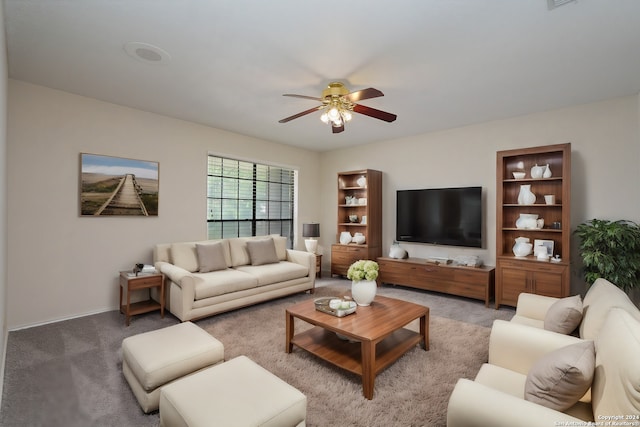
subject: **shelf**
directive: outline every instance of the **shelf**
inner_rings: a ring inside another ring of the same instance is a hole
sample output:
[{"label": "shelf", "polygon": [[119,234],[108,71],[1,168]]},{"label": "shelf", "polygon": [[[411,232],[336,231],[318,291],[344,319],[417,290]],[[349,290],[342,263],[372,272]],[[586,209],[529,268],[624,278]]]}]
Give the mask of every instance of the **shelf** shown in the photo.
[{"label": "shelf", "polygon": [[547,232],[562,233],[562,229],[547,228],[537,229],[528,229],[512,227],[503,227],[502,230],[504,231],[508,231],[529,232]]},{"label": "shelf", "polygon": [[503,204],[503,207],[550,207],[548,208],[555,207],[562,207],[562,204],[542,204],[544,203],[538,204],[526,204],[528,205],[522,204],[515,204],[509,203],[507,204]]},{"label": "shelf", "polygon": [[562,181],[563,177],[551,177],[549,178],[533,178],[511,179],[504,179],[503,182],[508,183],[530,183],[541,182],[558,181]]},{"label": "shelf", "polygon": [[[571,143],[559,144],[497,151],[496,188],[496,253],[495,292],[496,308],[503,304],[516,307],[520,293],[525,292],[554,297],[566,297],[570,292],[571,224]],[[553,255],[559,255],[563,261],[557,262],[538,260],[533,254],[526,257],[516,257],[513,253],[512,248],[518,236],[529,238],[533,244],[533,239],[553,242]],[[515,225],[523,213],[536,215],[545,222],[543,228],[519,228]],[[547,164],[553,174],[550,178],[532,178],[530,172],[535,165],[545,167]],[[523,187],[529,187],[537,199],[531,204],[518,204],[517,202]],[[545,195],[555,196],[554,204],[545,203]],[[521,170],[526,174],[524,178],[514,178],[512,174]],[[562,228],[552,228],[554,224]]]},{"label": "shelf", "polygon": [[514,255],[508,256],[510,255],[503,255],[499,257],[500,259],[510,261],[508,260],[517,261],[522,261],[533,262],[541,264],[558,265],[563,266],[567,266],[569,263],[563,260],[558,262],[554,261],[546,260],[548,261],[539,260],[533,255],[529,255],[525,257],[517,257]]},{"label": "shelf", "polygon": [[[364,235],[366,243],[362,245],[354,244],[346,247],[338,243],[332,245],[331,258],[331,274],[345,275],[349,266],[359,259],[375,259],[382,255],[382,172],[370,169],[365,169],[348,172],[339,172],[337,176],[337,217],[336,222],[337,226],[336,241],[340,242],[340,236],[342,232],[356,233]],[[349,220],[354,217],[358,218],[354,223]]]}]

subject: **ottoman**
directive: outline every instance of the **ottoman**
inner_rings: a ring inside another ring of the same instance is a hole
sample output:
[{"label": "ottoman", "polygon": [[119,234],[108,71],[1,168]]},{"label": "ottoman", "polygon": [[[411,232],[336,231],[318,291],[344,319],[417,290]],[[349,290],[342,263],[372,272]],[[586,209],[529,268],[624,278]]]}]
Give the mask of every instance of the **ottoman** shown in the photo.
[{"label": "ottoman", "polygon": [[302,393],[245,356],[240,356],[228,361],[174,382],[162,388],[160,399],[160,427],[204,427],[219,426],[232,427],[269,426],[280,427],[305,425],[307,399]]},{"label": "ottoman", "polygon": [[123,373],[142,409],[146,413],[158,409],[160,394],[160,388],[167,383],[202,369],[224,361],[224,349],[223,344],[214,338],[210,334],[191,322],[186,322],[158,330],[148,332],[126,338],[122,341]]}]

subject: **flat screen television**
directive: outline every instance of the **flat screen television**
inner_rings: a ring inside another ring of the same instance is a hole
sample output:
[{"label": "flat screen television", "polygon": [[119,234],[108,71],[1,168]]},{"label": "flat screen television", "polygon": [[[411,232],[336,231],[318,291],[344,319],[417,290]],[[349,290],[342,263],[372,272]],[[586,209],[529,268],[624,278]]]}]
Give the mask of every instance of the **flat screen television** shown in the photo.
[{"label": "flat screen television", "polygon": [[482,225],[482,187],[464,187],[462,188],[447,188],[404,190],[397,190],[396,240],[402,242],[413,242],[481,248],[483,234]]}]

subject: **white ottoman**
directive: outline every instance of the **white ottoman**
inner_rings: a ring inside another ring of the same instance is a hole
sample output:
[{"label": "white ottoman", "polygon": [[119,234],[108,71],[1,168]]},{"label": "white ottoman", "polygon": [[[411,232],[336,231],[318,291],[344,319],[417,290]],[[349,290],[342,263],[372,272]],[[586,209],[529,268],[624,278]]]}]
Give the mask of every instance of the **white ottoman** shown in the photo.
[{"label": "white ottoman", "polygon": [[216,426],[235,427],[267,426],[280,427],[305,425],[307,400],[304,394],[249,359],[245,356],[241,356],[174,382],[162,388],[160,399],[160,427],[209,427]]},{"label": "white ottoman", "polygon": [[125,338],[122,343],[123,365],[123,373],[139,403],[145,413],[158,409],[161,387],[170,382],[199,370],[224,361],[224,345],[201,328],[190,322],[186,322],[165,328]]}]

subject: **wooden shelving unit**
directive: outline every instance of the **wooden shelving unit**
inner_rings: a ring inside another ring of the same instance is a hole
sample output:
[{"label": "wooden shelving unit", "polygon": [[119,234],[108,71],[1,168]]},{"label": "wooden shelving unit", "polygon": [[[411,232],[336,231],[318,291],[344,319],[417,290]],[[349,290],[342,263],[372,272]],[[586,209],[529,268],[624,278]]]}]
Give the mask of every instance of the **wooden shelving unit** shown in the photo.
[{"label": "wooden shelving unit", "polygon": [[[376,260],[382,252],[382,172],[370,169],[361,170],[338,173],[337,182],[338,189],[337,200],[337,229],[336,242],[339,242],[340,233],[347,231],[353,235],[361,232],[365,237],[365,244],[352,243],[345,245],[338,243],[331,245],[331,275],[346,275],[348,267],[354,262],[360,259]],[[349,219],[349,215],[357,215],[357,221],[352,223]],[[356,199],[355,203],[346,203],[347,196]],[[366,223],[362,222],[362,217],[366,217]],[[361,185],[363,177],[365,185]]]},{"label": "wooden shelving unit", "polygon": [[[496,270],[495,275],[496,309],[501,305],[516,306],[519,293],[526,292],[556,297],[568,297],[570,290],[570,207],[571,185],[571,143],[502,151],[497,152],[496,185],[496,233]],[[553,253],[561,258],[560,262],[540,261],[532,255],[522,258],[516,257],[513,252],[516,237],[528,237],[533,244],[535,240],[553,241]],[[539,218],[544,219],[544,227],[537,229],[524,229],[516,227],[516,221],[522,213],[537,214]],[[517,204],[521,185],[531,185],[531,190],[536,196],[535,203],[528,205]],[[552,176],[547,178],[531,178],[531,168],[536,165],[545,167],[548,163]],[[544,195],[555,195],[555,204],[545,204]],[[525,171],[525,178],[515,179],[512,172]],[[553,228],[555,223],[559,228]]]}]

